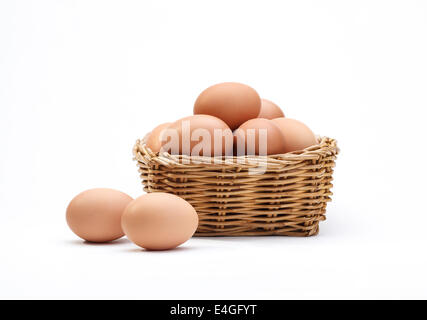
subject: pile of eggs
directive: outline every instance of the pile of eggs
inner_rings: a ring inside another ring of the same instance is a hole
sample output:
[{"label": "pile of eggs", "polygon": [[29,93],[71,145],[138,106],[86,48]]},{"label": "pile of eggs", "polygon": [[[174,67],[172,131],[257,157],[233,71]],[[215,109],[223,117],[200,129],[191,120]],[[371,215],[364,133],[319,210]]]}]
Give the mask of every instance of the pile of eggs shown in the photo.
[{"label": "pile of eggs", "polygon": [[[198,97],[194,105],[194,115],[183,118],[171,123],[164,123],[153,129],[146,141],[146,146],[154,152],[167,152],[172,154],[214,156],[273,155],[302,150],[317,143],[317,139],[309,127],[297,120],[286,118],[281,108],[271,101],[265,99],[261,99],[259,95],[253,88],[241,83],[226,82],[214,85],[204,90]],[[215,149],[215,131],[219,131],[222,141],[220,141],[221,149]],[[209,138],[204,140],[196,131],[204,128]],[[177,138],[175,145],[171,144],[171,138],[174,133]],[[188,132],[184,134],[184,122],[187,126]],[[263,141],[260,136],[261,132],[266,133]],[[184,148],[186,138],[188,147]]]},{"label": "pile of eggs", "polygon": [[[154,152],[168,151],[173,154],[194,155],[206,155],[206,149],[209,155],[231,156],[272,154],[281,154],[304,149],[317,143],[315,135],[304,123],[285,117],[283,111],[273,102],[261,98],[255,90],[244,84],[227,82],[209,87],[200,94],[195,103],[193,116],[186,117],[172,123],[161,124],[152,131],[146,141],[146,145]],[[143,195],[135,199],[124,193],[116,190],[99,188],[84,191],[72,199],[66,211],[66,219],[69,227],[79,237],[90,242],[109,242],[125,236],[137,245],[148,250],[162,250],[173,249],[192,237],[198,226],[198,216],[194,208],[185,200],[172,194],[164,193],[152,193]],[[208,133],[208,141],[193,139],[193,135],[199,128]],[[168,131],[173,133],[178,137],[176,146],[171,146],[167,136]],[[215,150],[215,133],[220,130],[221,148]],[[261,132],[266,133],[266,146],[261,146]],[[184,147],[184,136],[190,139]],[[189,132],[184,132],[184,124],[187,125]],[[255,141],[255,145],[249,145],[250,140]]]}]

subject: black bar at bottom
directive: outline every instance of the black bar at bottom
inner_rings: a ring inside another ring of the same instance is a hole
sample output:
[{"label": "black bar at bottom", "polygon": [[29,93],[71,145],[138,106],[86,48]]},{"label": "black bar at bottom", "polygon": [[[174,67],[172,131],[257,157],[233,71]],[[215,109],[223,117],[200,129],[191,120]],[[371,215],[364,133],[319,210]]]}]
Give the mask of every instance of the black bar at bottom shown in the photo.
[{"label": "black bar at bottom", "polygon": [[[306,319],[322,317],[344,319],[350,316],[364,319],[368,316],[384,317],[388,312],[395,317],[402,315],[402,319],[409,319],[410,315],[420,311],[425,312],[425,301],[416,301],[421,303],[412,303],[409,308],[407,301],[353,301],[347,300],[339,301],[313,300],[309,301],[293,300],[288,301],[278,300],[151,300],[114,301],[96,300],[51,301],[9,301],[0,301],[0,308],[4,314],[9,308],[14,317],[29,313],[33,319],[37,315],[59,319],[65,315],[69,318],[79,320],[83,317],[94,317],[98,319],[104,315],[115,318],[127,319],[129,315],[134,319],[278,319],[294,319],[301,316]],[[52,308],[56,303],[60,308]]]}]

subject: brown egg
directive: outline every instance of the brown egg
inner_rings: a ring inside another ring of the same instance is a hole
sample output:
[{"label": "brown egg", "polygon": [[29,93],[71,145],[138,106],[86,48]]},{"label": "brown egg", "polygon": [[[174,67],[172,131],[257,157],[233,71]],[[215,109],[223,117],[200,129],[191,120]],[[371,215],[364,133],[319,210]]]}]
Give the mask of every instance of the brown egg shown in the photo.
[{"label": "brown egg", "polygon": [[197,99],[194,106],[194,114],[205,114],[214,116],[221,119],[233,130],[239,127],[241,124],[250,119],[256,118],[260,111],[261,105],[261,100],[257,92],[249,86],[240,83],[228,82],[217,84],[204,90]]},{"label": "brown egg", "polygon": [[175,195],[166,193],[150,193],[139,197],[130,203],[125,210],[122,219],[122,227],[127,237],[138,246],[150,250],[165,250],[174,248],[191,238],[198,226],[198,216],[194,208],[185,200]]},{"label": "brown egg", "polygon": [[281,130],[284,136],[285,140],[285,148],[286,152],[289,152],[301,150],[318,143],[316,138],[313,132],[303,123],[297,120],[292,119],[288,118],[277,118],[272,120],[275,122]]},{"label": "brown egg", "polygon": [[161,134],[164,129],[168,128],[171,123],[164,123],[160,125],[156,127],[155,127],[149,135],[146,144],[146,146],[150,148],[155,153],[159,152],[162,144],[161,139]]},{"label": "brown egg", "polygon": [[183,118],[173,123],[164,131],[163,136],[164,140],[161,150],[174,154],[197,155],[210,157],[213,156],[232,155],[233,151],[233,136],[232,132],[225,122],[215,117],[208,115],[196,115]]},{"label": "brown egg", "polygon": [[261,109],[259,114],[257,118],[273,119],[275,118],[284,117],[284,114],[281,108],[271,101],[266,99],[261,99]]},{"label": "brown egg", "polygon": [[285,153],[285,140],[279,128],[272,120],[256,118],[249,120],[243,124],[234,132],[237,154],[239,156],[246,154],[247,155],[266,155],[281,154]]},{"label": "brown egg", "polygon": [[116,190],[103,188],[98,188],[85,191],[77,195],[69,204],[66,213],[66,219],[69,226],[76,235],[85,240],[92,242],[106,242],[121,238],[124,234],[121,225],[121,217],[123,212],[126,207],[133,199],[125,193]]}]

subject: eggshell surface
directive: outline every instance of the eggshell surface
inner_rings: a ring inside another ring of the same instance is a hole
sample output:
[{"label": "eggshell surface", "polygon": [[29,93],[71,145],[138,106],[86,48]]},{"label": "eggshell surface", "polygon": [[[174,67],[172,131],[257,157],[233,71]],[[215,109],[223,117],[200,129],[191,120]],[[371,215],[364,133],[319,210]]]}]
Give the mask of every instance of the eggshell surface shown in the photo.
[{"label": "eggshell surface", "polygon": [[297,120],[288,118],[278,118],[271,120],[276,123],[282,132],[285,139],[285,151],[289,152],[302,150],[310,146],[314,145],[318,143],[314,133],[312,132],[310,128],[303,123]]},{"label": "eggshell surface", "polygon": [[161,139],[161,135],[164,129],[168,128],[169,127],[171,123],[163,123],[154,128],[150,134],[149,135],[146,144],[152,151],[156,153],[159,152],[162,144]]},{"label": "eggshell surface", "polygon": [[123,212],[126,207],[133,199],[128,195],[122,192],[116,190],[104,188],[98,188],[85,191],[77,195],[69,204],[66,211],[66,219],[69,226],[76,235],[85,240],[92,242],[106,242],[116,240],[124,235],[121,225],[121,217]]},{"label": "eggshell surface", "polygon": [[261,99],[261,109],[259,114],[257,118],[272,119],[282,117],[284,117],[284,114],[280,107],[271,101],[266,99]]},{"label": "eggshell surface", "polygon": [[252,88],[244,84],[233,82],[226,82],[224,83],[216,84],[204,90],[197,99],[194,106],[194,114],[205,114],[214,116],[222,119],[233,131],[246,121],[257,117],[260,111],[261,105],[261,100],[257,92]]},{"label": "eggshell surface", "polygon": [[[285,153],[285,140],[281,131],[277,125],[272,120],[257,118],[249,120],[243,124],[234,132],[237,156],[247,155],[269,155]],[[266,131],[266,137],[265,142],[260,136],[263,129]],[[266,143],[264,150],[262,144]],[[252,134],[253,139],[249,138]],[[266,154],[262,152],[266,150]]]},{"label": "eggshell surface", "polygon": [[128,205],[123,214],[122,219],[122,227],[127,237],[137,245],[148,250],[165,250],[175,248],[192,237],[196,230],[198,225],[198,216],[194,208],[185,200],[175,195],[166,193],[148,193],[137,198]]},{"label": "eggshell surface", "polygon": [[208,115],[195,115],[183,118],[171,124],[164,133],[164,138],[166,135],[166,139],[162,144],[162,150],[174,154],[179,154],[201,156],[213,156],[232,155],[233,145],[233,136],[232,132],[225,122],[218,118]]}]

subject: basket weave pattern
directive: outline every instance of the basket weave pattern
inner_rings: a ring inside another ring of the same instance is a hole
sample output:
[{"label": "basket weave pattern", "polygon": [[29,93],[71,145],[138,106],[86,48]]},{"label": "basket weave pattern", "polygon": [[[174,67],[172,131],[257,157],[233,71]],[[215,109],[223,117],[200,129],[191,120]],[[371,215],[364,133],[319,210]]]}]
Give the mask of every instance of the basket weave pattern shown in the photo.
[{"label": "basket weave pattern", "polygon": [[[319,139],[319,144],[308,148],[302,151],[264,157],[245,156],[241,157],[224,157],[212,164],[212,158],[171,155],[167,153],[156,154],[146,147],[143,139],[136,142],[133,151],[146,192],[165,192],[177,195],[191,203],[199,215],[199,225],[195,236],[244,236],[267,235],[306,236],[316,235],[319,230],[319,221],[325,220],[326,205],[331,199],[332,175],[338,148],[334,139],[324,137]],[[261,174],[253,174],[253,170],[261,164],[266,165],[266,171]]]}]

